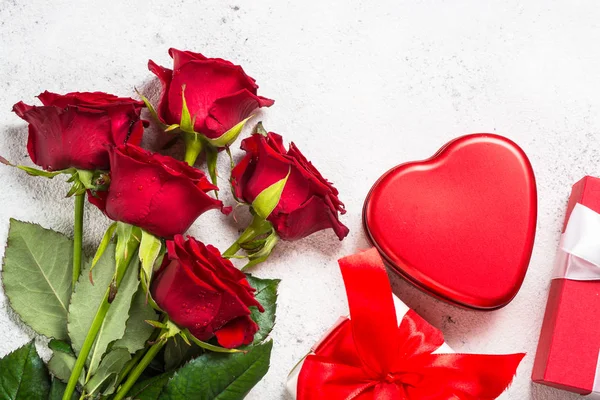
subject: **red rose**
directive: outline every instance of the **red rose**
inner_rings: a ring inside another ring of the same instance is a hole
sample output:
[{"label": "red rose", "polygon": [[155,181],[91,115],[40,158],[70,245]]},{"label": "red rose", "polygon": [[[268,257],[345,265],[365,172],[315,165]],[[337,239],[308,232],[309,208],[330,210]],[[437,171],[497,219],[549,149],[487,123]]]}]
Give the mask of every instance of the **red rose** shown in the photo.
[{"label": "red rose", "polygon": [[155,153],[151,153],[137,146],[126,144],[114,149],[110,154],[110,173],[111,181],[108,192],[96,192],[96,196],[89,195],[90,201],[99,207],[109,218],[137,226],[159,237],[171,237],[185,232],[198,217],[207,210],[220,208],[225,211],[222,202],[211,197],[207,193],[218,188],[209,182],[203,172],[173,158]]},{"label": "red rose", "polygon": [[254,296],[255,289],[250,286],[245,275],[228,260],[223,258],[215,247],[205,245],[189,236],[187,241],[180,235],[176,235],[173,241],[167,241],[168,254],[153,281],[151,292],[155,301],[168,315],[170,319],[182,328],[187,328],[198,339],[204,341],[216,336],[220,345],[227,348],[234,348],[251,343],[258,328],[257,324],[251,319],[249,307],[254,306],[263,312],[263,307]]},{"label": "red rose", "polygon": [[157,109],[157,113],[161,121],[168,125],[180,124],[183,104],[182,99],[182,88],[185,87],[185,97],[187,106],[194,124],[194,130],[211,139],[217,138],[250,115],[257,108],[271,106],[275,101],[257,95],[257,86],[254,79],[245,74],[241,67],[219,58],[207,58],[201,54],[188,51],[182,51],[171,48],[169,52],[174,62],[173,70],[162,67],[150,60],[148,64],[149,69],[160,79],[163,89]]},{"label": "red rose", "polygon": [[250,205],[263,190],[286,177],[289,170],[289,175],[278,203],[267,219],[271,223],[280,237],[285,240],[294,240],[302,238],[322,229],[332,228],[341,241],[350,230],[338,220],[338,213],[345,214],[344,204],[338,199],[338,192],[301,153],[292,142],[288,151],[284,148],[280,134],[270,133],[266,136],[255,134],[243,141],[241,147],[247,154],[232,171],[231,181],[235,196]]},{"label": "red rose", "polygon": [[143,135],[143,123],[140,119],[140,113],[144,103],[130,98],[121,98],[101,92],[85,93],[78,92],[61,95],[46,91],[38,96],[44,106],[30,106],[20,102],[13,106],[13,111],[21,118],[29,123],[28,151],[32,161],[46,170],[53,171],[71,168],[90,170],[110,168],[108,150],[110,146],[122,144],[127,141],[138,145]]}]

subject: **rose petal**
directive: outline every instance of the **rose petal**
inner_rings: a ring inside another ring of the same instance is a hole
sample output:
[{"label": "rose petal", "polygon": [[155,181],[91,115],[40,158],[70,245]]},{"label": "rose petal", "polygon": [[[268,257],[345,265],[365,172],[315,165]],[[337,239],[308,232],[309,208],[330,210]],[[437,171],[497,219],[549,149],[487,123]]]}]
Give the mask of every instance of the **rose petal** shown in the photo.
[{"label": "rose petal", "polygon": [[168,257],[156,274],[151,290],[154,298],[159,306],[168,313],[170,319],[182,328],[186,328],[200,340],[207,340],[217,334],[219,343],[230,348],[251,342],[258,327],[250,318],[250,306],[256,306],[263,309],[254,296],[254,289],[250,287],[244,274],[233,266],[229,260],[224,259],[216,248],[202,244],[191,237],[186,240],[178,234],[174,239],[167,241]]},{"label": "rose petal", "polygon": [[148,69],[158,77],[161,83],[162,87],[161,93],[158,105],[156,110],[159,118],[162,122],[168,125],[180,123],[180,117],[173,116],[169,111],[168,101],[167,98],[172,79],[172,75],[173,71],[167,68],[160,66],[150,59],[148,62]]},{"label": "rose petal", "polygon": [[211,329],[206,329],[217,315],[221,302],[221,295],[215,290],[206,285],[201,281],[184,265],[176,261],[172,261],[166,267],[155,279],[152,288],[153,298],[162,309],[167,312],[171,320],[180,326],[188,328],[192,334],[202,340],[206,340],[213,336]]},{"label": "rose petal", "polygon": [[234,348],[252,343],[255,334],[259,328],[257,324],[249,317],[241,317],[231,321],[220,329],[215,332],[218,341],[221,346],[231,349]]},{"label": "rose petal", "polygon": [[251,115],[254,110],[261,107],[267,107],[273,105],[274,101],[257,96],[246,89],[244,89],[236,93],[217,99],[210,108],[205,123],[207,128],[203,133],[210,138],[217,138]]},{"label": "rose petal", "polygon": [[207,60],[208,58],[199,53],[195,53],[190,51],[182,51],[171,47],[168,51],[169,55],[172,57],[174,65],[173,69],[176,70],[180,68],[186,63],[191,61],[198,60]]},{"label": "rose petal", "polygon": [[172,158],[148,152],[134,145],[126,144],[115,149],[111,154],[111,183],[106,204],[106,213],[111,219],[124,222],[138,226],[157,236],[169,238],[186,231],[201,214],[211,209],[222,208],[222,202],[209,196],[198,187],[207,186],[212,190],[213,186],[200,182],[207,179],[202,172]]},{"label": "rose petal", "polygon": [[348,228],[339,221],[337,214],[326,202],[322,197],[314,196],[304,204],[288,214],[284,213],[272,213],[268,220],[274,225],[275,229],[281,238],[289,241],[298,240],[323,229],[332,228],[340,240],[347,236],[349,232]]},{"label": "rose petal", "polygon": [[182,104],[182,88],[185,87],[185,93],[186,103],[193,120],[195,120],[195,131],[202,133],[207,129],[205,122],[210,108],[217,99],[245,89],[255,93],[256,89],[254,82],[246,75],[240,67],[222,63],[216,60],[209,59],[202,61],[198,60],[189,62],[174,71],[167,97],[169,106],[169,113],[178,123],[181,117]]}]

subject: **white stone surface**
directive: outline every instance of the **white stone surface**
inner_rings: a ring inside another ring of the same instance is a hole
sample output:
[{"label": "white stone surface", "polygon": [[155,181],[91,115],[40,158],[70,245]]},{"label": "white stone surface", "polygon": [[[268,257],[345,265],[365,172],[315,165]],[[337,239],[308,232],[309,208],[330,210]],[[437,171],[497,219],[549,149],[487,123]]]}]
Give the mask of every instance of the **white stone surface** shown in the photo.
[{"label": "white stone surface", "polygon": [[[361,225],[361,204],[373,181],[389,168],[401,162],[428,157],[449,139],[471,132],[497,132],[517,141],[529,155],[537,175],[539,194],[539,222],[531,266],[518,297],[505,309],[487,313],[464,310],[439,302],[393,276],[397,295],[445,333],[448,343],[458,352],[498,353],[524,351],[528,353],[511,387],[501,399],[576,400],[577,396],[530,383],[530,375],[549,284],[552,265],[570,186],[585,174],[600,175],[600,46],[600,9],[595,1],[508,0],[402,1],[331,0],[327,1],[255,0],[132,1],[0,0],[0,153],[15,163],[27,163],[25,124],[10,111],[12,104],[22,99],[31,104],[35,95],[46,89],[58,92],[95,89],[135,97],[134,86],[149,94],[157,92],[156,82],[146,68],[148,58],[168,66],[167,47],[186,48],[239,63],[260,83],[260,94],[276,99],[276,105],[262,114],[266,127],[296,142],[327,178],[334,181],[349,212],[343,219],[352,232],[341,244],[331,232],[323,232],[297,243],[281,243],[271,260],[254,271],[258,276],[282,278],[271,371],[247,398],[254,400],[285,398],[284,384],[287,373],[329,326],[348,310],[336,259],[368,246]],[[71,235],[71,201],[63,198],[67,188],[60,178],[51,181],[36,179],[4,166],[0,167],[0,242],[5,243],[9,217],[36,222]],[[223,249],[234,239],[237,226],[232,220],[213,212],[199,218],[190,233]],[[0,356],[28,341],[33,334],[21,326],[2,295],[0,299]],[[108,221],[97,211],[88,206],[88,252],[96,244]],[[220,174],[228,174],[224,159]]]}]

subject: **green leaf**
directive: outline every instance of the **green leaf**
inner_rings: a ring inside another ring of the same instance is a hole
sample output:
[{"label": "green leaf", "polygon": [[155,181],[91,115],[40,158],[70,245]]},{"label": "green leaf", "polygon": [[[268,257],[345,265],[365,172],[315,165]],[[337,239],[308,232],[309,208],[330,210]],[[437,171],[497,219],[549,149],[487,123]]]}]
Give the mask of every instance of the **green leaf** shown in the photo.
[{"label": "green leaf", "polygon": [[272,340],[263,344],[250,348],[247,353],[226,354],[216,353],[208,353],[193,360],[178,370],[164,388],[160,396],[160,400],[180,400],[187,399],[210,400],[238,400],[243,398],[262,378],[268,370],[272,344]]},{"label": "green leaf", "polygon": [[146,282],[151,282],[151,279],[155,263],[161,252],[162,247],[162,243],[160,239],[142,229],[141,234],[141,240],[139,250],[139,258],[141,262],[143,272],[145,276]]},{"label": "green leaf", "polygon": [[175,369],[191,359],[196,357],[203,353],[203,350],[192,342],[189,346],[180,336],[176,336],[169,339],[164,349],[164,357],[165,367],[166,371]]},{"label": "green leaf", "polygon": [[[86,275],[89,270],[89,262],[85,267],[76,287],[70,303],[68,321],[68,329],[73,349],[78,355],[97,310],[114,276],[115,260],[115,244],[110,244],[94,270],[94,285],[88,280]],[[125,330],[133,297],[138,288],[137,271],[138,259],[134,257],[124,276],[116,296],[101,328],[87,360],[88,370],[88,376],[92,376],[95,372],[102,357],[110,343],[123,337]]]},{"label": "green leaf", "polygon": [[67,339],[67,312],[71,291],[72,269],[72,241],[63,235],[34,224],[22,222],[11,219],[7,245],[4,258],[4,264],[2,274],[5,291],[11,306],[20,317],[22,321],[38,333],[51,338],[62,339]]},{"label": "green leaf", "polygon": [[266,220],[279,202],[291,171],[291,168],[287,173],[286,177],[276,182],[268,187],[258,194],[252,203],[252,207],[258,216]]},{"label": "green leaf", "polygon": [[34,341],[20,348],[9,354],[0,360],[0,398],[4,400],[23,400],[46,399],[49,393],[50,387],[50,378],[47,370],[43,362],[36,352]]},{"label": "green leaf", "polygon": [[85,385],[86,392],[91,395],[102,392],[104,395],[108,395],[114,392],[117,382],[118,374],[125,365],[131,358],[131,356],[127,350],[122,348],[118,348],[113,350],[106,354],[99,365],[97,370],[94,375]]},{"label": "green leaf", "polygon": [[259,330],[255,335],[253,344],[257,344],[263,342],[268,336],[274,327],[276,315],[276,310],[277,306],[276,301],[278,296],[277,292],[280,281],[279,279],[262,279],[249,275],[247,277],[249,284],[256,289],[255,296],[265,310],[262,314],[256,307],[251,307],[252,312],[251,317],[259,326]]},{"label": "green leaf", "polygon": [[56,352],[60,352],[71,355],[74,355],[69,343],[59,340],[53,339],[48,343],[48,347],[52,350]]},{"label": "green leaf", "polygon": [[153,320],[157,318],[157,314],[146,301],[146,295],[142,287],[139,288],[134,297],[129,313],[129,318],[127,322],[124,336],[113,344],[112,348],[125,348],[132,354],[143,348],[151,335],[154,329],[146,320]]},{"label": "green leaf", "polygon": [[209,144],[214,147],[219,148],[228,146],[232,144],[238,137],[242,131],[247,121],[251,119],[253,115],[240,122],[217,138],[213,139],[206,139]]},{"label": "green leaf", "polygon": [[[52,374],[57,378],[64,382],[68,381],[74,366],[76,362],[75,356],[59,351],[54,351],[53,355],[48,363],[48,368]],[[84,372],[80,376],[78,381],[80,385],[84,385]]]},{"label": "green leaf", "polygon": [[173,374],[173,372],[168,372],[149,379],[137,382],[131,389],[128,394],[128,398],[136,400],[157,400],[162,399],[160,395],[164,387],[167,383]]},{"label": "green leaf", "polygon": [[[58,379],[54,378],[53,377],[51,385],[50,393],[47,400],[62,400],[66,386],[67,385]],[[76,390],[70,399],[75,400],[79,399],[80,394]]]}]

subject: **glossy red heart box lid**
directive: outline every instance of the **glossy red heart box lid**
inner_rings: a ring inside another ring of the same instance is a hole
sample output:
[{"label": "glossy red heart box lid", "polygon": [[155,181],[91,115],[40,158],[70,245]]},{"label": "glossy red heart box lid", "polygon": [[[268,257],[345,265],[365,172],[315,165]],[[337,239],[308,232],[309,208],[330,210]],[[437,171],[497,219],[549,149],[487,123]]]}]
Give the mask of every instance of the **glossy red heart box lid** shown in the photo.
[{"label": "glossy red heart box lid", "polygon": [[520,288],[527,270],[534,241],[537,213],[537,197],[535,179],[531,165],[526,155],[515,143],[504,137],[492,134],[474,134],[458,138],[446,144],[431,159],[402,164],[390,170],[375,183],[365,202],[363,218],[366,231],[371,241],[392,268],[417,286],[438,297],[469,308],[489,310],[503,307],[512,300]]}]

